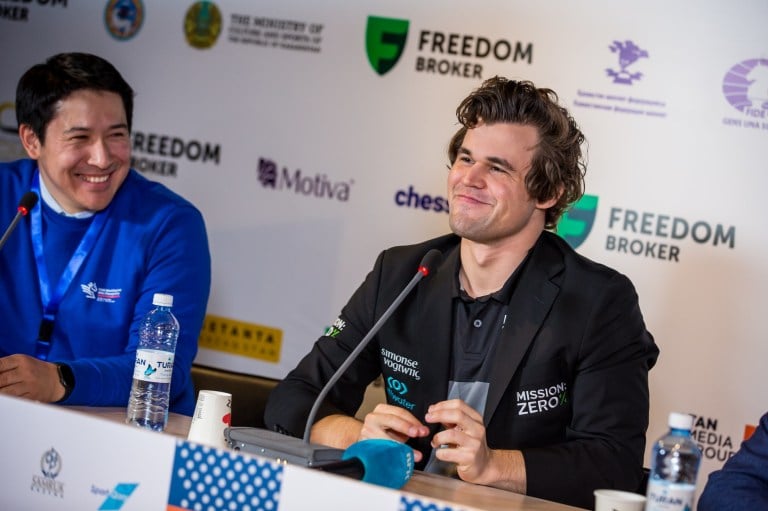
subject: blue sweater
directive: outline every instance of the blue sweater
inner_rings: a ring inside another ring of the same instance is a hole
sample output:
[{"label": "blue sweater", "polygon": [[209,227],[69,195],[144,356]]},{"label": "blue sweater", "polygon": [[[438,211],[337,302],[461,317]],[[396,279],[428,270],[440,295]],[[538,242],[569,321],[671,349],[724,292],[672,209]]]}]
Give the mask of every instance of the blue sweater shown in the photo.
[{"label": "blue sweater", "polygon": [[712,472],[699,500],[698,511],[735,511],[739,510],[750,511],[768,509],[768,412],[761,417],[759,426],[750,438],[743,442],[739,450],[723,465],[722,469]]},{"label": "blue sweater", "polygon": [[[166,293],[174,296],[173,312],[179,320],[181,329],[177,345],[171,387],[171,411],[191,415],[194,409],[195,398],[190,369],[197,352],[197,343],[209,296],[211,272],[207,235],[201,213],[190,203],[160,184],[151,182],[132,169],[112,201],[110,215],[93,247],[63,297],[55,322],[49,361],[67,363],[72,367],[75,378],[74,390],[63,405],[125,406],[129,397],[140,321],[152,307],[153,293]],[[0,252],[0,357],[15,354],[34,355],[37,335],[42,315],[42,303],[28,218],[23,218]],[[44,249],[51,288],[55,287],[63,270],[91,220],[59,216],[41,200],[35,208],[42,208]],[[14,217],[19,198],[31,188],[36,162],[31,159],[0,164],[0,228],[4,230]]]}]

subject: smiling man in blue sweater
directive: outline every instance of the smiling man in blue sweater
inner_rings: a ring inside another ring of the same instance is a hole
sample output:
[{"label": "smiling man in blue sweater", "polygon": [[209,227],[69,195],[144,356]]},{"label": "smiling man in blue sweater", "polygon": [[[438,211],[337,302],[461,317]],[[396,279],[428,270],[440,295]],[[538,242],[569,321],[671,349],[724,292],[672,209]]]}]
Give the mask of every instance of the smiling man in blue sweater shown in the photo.
[{"label": "smiling man in blue sweater", "polygon": [[17,86],[16,109],[20,140],[30,158],[0,165],[0,227],[11,223],[19,199],[31,189],[40,199],[9,237],[0,254],[0,393],[42,401],[74,405],[125,406],[129,397],[140,321],[151,307],[154,292],[174,295],[174,312],[181,325],[171,385],[171,411],[192,415],[195,396],[190,374],[210,290],[210,256],[203,216],[193,205],[161,184],[151,182],[130,168],[130,138],[134,92],[111,63],[91,54],[70,53],[57,55],[27,70]]}]

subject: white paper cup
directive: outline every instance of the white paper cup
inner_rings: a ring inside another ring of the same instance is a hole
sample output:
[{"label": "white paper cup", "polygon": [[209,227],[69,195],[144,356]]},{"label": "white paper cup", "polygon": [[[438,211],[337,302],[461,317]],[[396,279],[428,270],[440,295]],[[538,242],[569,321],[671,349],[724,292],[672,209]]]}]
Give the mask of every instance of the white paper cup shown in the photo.
[{"label": "white paper cup", "polygon": [[594,491],[595,499],[595,511],[643,511],[645,507],[646,498],[639,494],[623,491],[604,489],[599,489]]},{"label": "white paper cup", "polygon": [[231,425],[231,407],[232,395],[229,393],[211,390],[200,390],[191,423],[187,440],[220,448],[228,448],[224,434],[224,430]]}]

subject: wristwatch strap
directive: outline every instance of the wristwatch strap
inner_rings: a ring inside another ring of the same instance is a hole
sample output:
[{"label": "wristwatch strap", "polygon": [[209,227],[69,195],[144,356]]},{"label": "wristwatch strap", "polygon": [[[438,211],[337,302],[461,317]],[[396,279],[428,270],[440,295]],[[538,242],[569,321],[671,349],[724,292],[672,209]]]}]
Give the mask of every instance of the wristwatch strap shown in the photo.
[{"label": "wristwatch strap", "polygon": [[69,397],[71,393],[74,388],[75,382],[74,374],[70,366],[66,364],[62,363],[56,363],[59,379],[65,390],[64,396],[58,402],[65,401]]}]

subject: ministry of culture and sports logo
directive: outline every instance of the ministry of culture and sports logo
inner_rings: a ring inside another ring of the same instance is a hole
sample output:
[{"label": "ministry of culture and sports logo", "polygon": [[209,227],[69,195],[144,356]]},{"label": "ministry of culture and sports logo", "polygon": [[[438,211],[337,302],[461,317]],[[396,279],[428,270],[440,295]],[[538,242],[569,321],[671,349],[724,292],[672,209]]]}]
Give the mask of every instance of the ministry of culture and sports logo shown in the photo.
[{"label": "ministry of culture and sports logo", "polygon": [[556,231],[571,247],[575,249],[583,243],[590,233],[595,221],[598,200],[598,196],[587,195],[583,195],[581,199],[574,204],[561,218],[557,225]]},{"label": "ministry of culture and sports logo", "polygon": [[642,72],[630,72],[627,68],[635,63],[641,58],[648,58],[648,52],[642,49],[629,39],[623,42],[615,40],[609,48],[613,53],[618,53],[618,60],[619,70],[608,68],[606,71],[607,75],[613,78],[613,83],[632,85],[633,82],[642,78]]},{"label": "ministry of culture and sports logo", "polygon": [[193,47],[200,49],[205,49],[209,48],[215,44],[222,29],[222,15],[217,5],[209,1],[198,1],[188,8],[184,21],[184,33],[188,43]]},{"label": "ministry of culture and sports logo", "polygon": [[380,75],[384,75],[393,68],[400,58],[404,50],[407,39],[409,24],[409,20],[368,16],[366,31],[366,51],[369,62],[374,70]]},{"label": "ministry of culture and sports logo", "polygon": [[723,92],[726,99],[737,110],[751,117],[763,119],[768,118],[768,58],[757,58],[743,61],[738,63],[729,69],[723,80]]},{"label": "ministry of culture and sports logo", "polygon": [[144,16],[144,7],[141,0],[111,0],[107,2],[104,13],[104,19],[107,30],[115,39],[122,40],[127,40],[132,38],[139,30],[143,24]]}]

